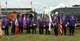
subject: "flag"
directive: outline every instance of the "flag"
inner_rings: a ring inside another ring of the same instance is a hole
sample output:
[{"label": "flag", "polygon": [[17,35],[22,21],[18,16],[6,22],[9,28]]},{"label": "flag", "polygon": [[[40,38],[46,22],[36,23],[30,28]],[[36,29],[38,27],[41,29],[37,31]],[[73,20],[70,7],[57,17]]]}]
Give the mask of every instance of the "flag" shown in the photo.
[{"label": "flag", "polygon": [[63,29],[62,26],[62,19],[60,19],[59,28],[58,28],[60,36],[61,34],[62,36],[63,31],[61,30]]},{"label": "flag", "polygon": [[15,22],[16,27],[15,31],[16,29],[16,35],[20,34],[19,33],[18,21],[17,18]]}]

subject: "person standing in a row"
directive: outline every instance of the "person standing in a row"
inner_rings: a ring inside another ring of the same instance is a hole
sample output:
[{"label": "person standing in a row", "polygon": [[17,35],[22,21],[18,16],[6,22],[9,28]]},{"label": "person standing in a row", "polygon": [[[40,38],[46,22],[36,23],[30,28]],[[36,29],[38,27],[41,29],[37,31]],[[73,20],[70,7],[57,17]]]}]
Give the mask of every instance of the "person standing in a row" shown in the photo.
[{"label": "person standing in a row", "polygon": [[46,15],[45,23],[45,27],[46,31],[45,31],[47,36],[47,34],[50,35],[49,26],[49,21],[50,23],[49,17],[50,16]]},{"label": "person standing in a row", "polygon": [[23,20],[23,27],[25,30],[26,26],[26,15],[24,15]]},{"label": "person standing in a row", "polygon": [[9,35],[9,22],[8,18],[5,18],[4,22],[5,32],[6,35]]},{"label": "person standing in a row", "polygon": [[27,22],[26,27],[27,25],[26,31],[27,29],[26,33],[30,33],[30,27],[32,26],[31,23],[31,18],[30,20],[29,16],[27,16],[27,18],[26,22],[27,20],[26,24]]},{"label": "person standing in a row", "polygon": [[58,22],[59,20],[57,16],[54,16],[52,19],[52,24],[54,28],[54,32],[57,37],[58,34]]},{"label": "person standing in a row", "polygon": [[74,35],[74,30],[76,25],[77,19],[74,15],[73,12],[72,14],[69,18],[69,29],[70,35]]},{"label": "person standing in a row", "polygon": [[36,28],[37,24],[34,20],[34,17],[32,17],[32,23],[31,21],[32,29],[32,34],[36,33]]},{"label": "person standing in a row", "polygon": [[67,15],[66,17],[63,13],[62,18],[62,24],[63,30],[63,34],[66,35],[66,31],[67,32],[66,30],[68,21]]},{"label": "person standing in a row", "polygon": [[40,16],[39,20],[38,18],[39,30],[39,34],[43,34],[44,32],[44,25],[42,16]]},{"label": "person standing in a row", "polygon": [[15,34],[15,26],[16,28],[15,23],[15,18],[12,18],[12,33]]},{"label": "person standing in a row", "polygon": [[18,19],[19,29],[19,33],[23,33],[23,21],[21,16],[20,15]]}]

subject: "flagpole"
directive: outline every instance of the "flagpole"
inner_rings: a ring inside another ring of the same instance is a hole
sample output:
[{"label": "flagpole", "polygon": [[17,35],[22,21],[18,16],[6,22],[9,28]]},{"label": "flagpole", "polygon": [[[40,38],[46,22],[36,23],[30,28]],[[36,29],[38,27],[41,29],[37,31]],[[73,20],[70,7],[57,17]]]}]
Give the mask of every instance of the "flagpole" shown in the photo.
[{"label": "flagpole", "polygon": [[31,11],[32,9],[33,11],[32,0],[30,0]]},{"label": "flagpole", "polygon": [[0,3],[0,15],[2,15],[1,12],[1,0]]},{"label": "flagpole", "polygon": [[5,10],[7,16],[7,1],[5,3],[6,5]]}]

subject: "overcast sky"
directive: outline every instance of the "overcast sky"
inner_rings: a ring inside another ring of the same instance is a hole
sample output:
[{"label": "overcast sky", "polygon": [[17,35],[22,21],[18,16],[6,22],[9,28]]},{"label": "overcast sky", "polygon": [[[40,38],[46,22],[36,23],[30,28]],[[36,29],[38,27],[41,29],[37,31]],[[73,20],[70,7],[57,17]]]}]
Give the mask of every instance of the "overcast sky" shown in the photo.
[{"label": "overcast sky", "polygon": [[[38,12],[43,12],[44,7],[46,6],[47,8],[54,7],[61,3],[62,3],[69,6],[76,4],[80,4],[80,0],[32,0],[33,5],[33,6],[36,10]],[[7,7],[10,8],[23,8],[30,7],[30,2],[31,0],[7,0]],[[5,4],[6,0],[0,0],[1,4],[1,7],[4,8],[5,8],[6,5]]]}]

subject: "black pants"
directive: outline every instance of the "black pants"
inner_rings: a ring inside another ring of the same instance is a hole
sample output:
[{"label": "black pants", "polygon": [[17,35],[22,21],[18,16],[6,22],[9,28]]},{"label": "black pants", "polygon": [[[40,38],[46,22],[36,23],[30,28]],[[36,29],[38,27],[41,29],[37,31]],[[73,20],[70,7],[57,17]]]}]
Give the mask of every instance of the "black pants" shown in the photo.
[{"label": "black pants", "polygon": [[57,37],[58,33],[58,27],[54,26],[54,33]]},{"label": "black pants", "polygon": [[75,26],[69,26],[69,31],[70,35],[74,35],[74,32]]},{"label": "black pants", "polygon": [[39,34],[43,34],[44,32],[44,27],[40,27],[39,25]]},{"label": "black pants", "polygon": [[63,26],[63,34],[66,35],[66,26]]},{"label": "black pants", "polygon": [[23,33],[23,26],[21,24],[19,27],[19,33]]},{"label": "black pants", "polygon": [[30,33],[30,27],[27,27],[26,32],[26,33]]},{"label": "black pants", "polygon": [[9,27],[7,27],[9,26],[5,27],[5,34],[8,35],[9,35]]},{"label": "black pants", "polygon": [[12,30],[11,30],[14,35],[15,33],[15,26],[12,26]]},{"label": "black pants", "polygon": [[49,26],[47,26],[45,27],[46,31],[45,30],[46,34],[47,36],[47,34],[50,35]]},{"label": "black pants", "polygon": [[32,26],[32,34],[36,33],[36,26]]}]

